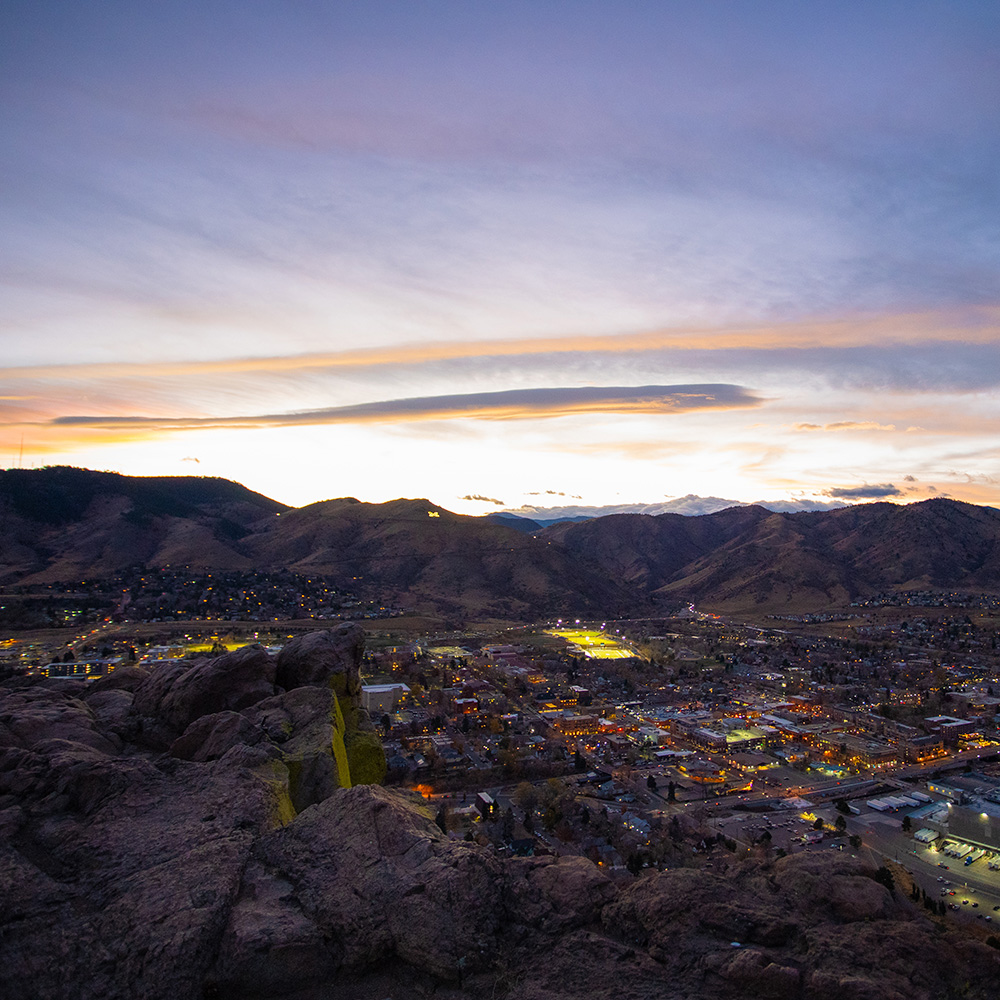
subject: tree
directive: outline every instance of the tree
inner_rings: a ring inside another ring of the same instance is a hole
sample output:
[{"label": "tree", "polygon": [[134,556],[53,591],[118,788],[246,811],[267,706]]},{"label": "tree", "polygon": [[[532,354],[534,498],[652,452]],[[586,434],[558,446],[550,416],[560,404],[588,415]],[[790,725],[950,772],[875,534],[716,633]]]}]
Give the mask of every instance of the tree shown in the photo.
[{"label": "tree", "polygon": [[671,817],[668,830],[670,838],[675,842],[680,842],[682,836],[680,823],[677,814]]},{"label": "tree", "polygon": [[836,817],[835,826],[836,830],[840,833],[843,833],[846,829],[846,818],[841,814]]},{"label": "tree", "polygon": [[668,785],[667,798],[667,802],[674,802],[676,798],[676,786],[674,782],[670,781]]},{"label": "tree", "polygon": [[508,807],[504,813],[501,821],[502,825],[501,828],[502,836],[505,842],[509,842],[513,838],[514,826],[515,822],[514,815],[512,808]]},{"label": "tree", "polygon": [[902,825],[902,830],[905,832],[909,832],[912,827],[912,821],[910,815],[903,816]]},{"label": "tree", "polygon": [[824,830],[824,822],[821,817],[817,817],[813,824],[813,830]]},{"label": "tree", "polygon": [[652,791],[656,791],[657,785],[655,778],[652,774],[647,777],[647,788]]},{"label": "tree", "polygon": [[860,836],[855,834],[849,837],[849,842],[852,848],[856,850],[860,848],[862,841]]},{"label": "tree", "polygon": [[556,825],[562,818],[562,812],[553,804],[545,808],[542,819],[544,828],[549,832],[553,831]]},{"label": "tree", "polygon": [[895,885],[893,876],[890,870],[885,866],[881,866],[876,872],[874,876],[874,880],[885,886],[890,892],[894,894]]},{"label": "tree", "polygon": [[512,798],[517,805],[527,813],[534,809],[538,802],[538,793],[534,785],[529,782],[525,781],[519,784],[515,789],[513,793]]}]

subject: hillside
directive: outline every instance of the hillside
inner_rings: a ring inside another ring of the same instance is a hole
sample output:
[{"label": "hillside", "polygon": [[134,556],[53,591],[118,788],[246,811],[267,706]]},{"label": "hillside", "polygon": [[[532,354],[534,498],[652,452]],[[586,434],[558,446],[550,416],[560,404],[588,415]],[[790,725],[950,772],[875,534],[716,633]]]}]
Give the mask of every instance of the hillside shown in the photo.
[{"label": "hillside", "polygon": [[11,582],[27,578],[40,581],[77,580],[90,576],[104,576],[130,565],[160,566],[169,564],[224,569],[252,568],[254,560],[239,545],[257,524],[288,508],[227,479],[191,477],[133,477],[68,467],[55,467],[38,470],[0,470],[0,582]]},{"label": "hillside", "polygon": [[593,567],[588,559],[501,523],[454,514],[423,499],[372,504],[345,497],[292,509],[226,480],[189,478],[139,478],[67,468],[0,472],[0,583],[71,581],[109,576],[131,565],[153,568],[169,565],[222,570],[289,570],[327,576],[354,593],[438,612],[518,618],[550,613],[601,615],[628,613],[645,606],[648,598]]},{"label": "hillside", "polygon": [[456,515],[424,499],[400,499],[375,505],[344,497],[292,509],[226,480],[189,477],[136,478],[75,468],[0,472],[0,583],[69,581],[110,576],[127,567],[188,566],[221,570],[288,570],[332,578],[338,586],[367,597],[439,613],[528,619],[544,615],[624,616],[671,610],[688,600],[718,610],[813,610],[888,590],[927,589],[1000,592],[1000,511],[940,498],[906,506],[876,503],[819,512],[777,513],[756,506],[734,507],[702,516],[622,514],[528,530],[497,518]]},{"label": "hillside", "polygon": [[350,581],[357,590],[375,587],[399,595],[411,603],[439,609],[514,617],[531,616],[540,612],[612,614],[643,606],[646,598],[590,565],[585,553],[568,553],[564,547],[486,519],[455,514],[424,500],[400,499],[381,504],[362,503],[352,499],[338,499],[299,508],[269,522],[246,545],[262,566],[282,565],[301,573],[319,573]]},{"label": "hillside", "polygon": [[582,522],[564,522],[545,529],[539,536],[546,540],[558,542],[574,552],[587,555],[614,577],[647,590],[654,590],[685,572],[686,568],[697,560],[750,531],[769,516],[769,512],[760,507],[732,507],[718,514],[692,517],[670,513],[656,516],[637,514],[611,515]]},{"label": "hillside", "polygon": [[792,607],[803,609],[824,607],[882,591],[928,589],[1000,592],[1000,511],[940,498],[905,506],[877,502],[828,512],[771,513],[759,508],[734,508],[699,517],[617,515],[575,525],[558,525],[543,532],[543,537],[557,539],[572,551],[587,552],[609,573],[619,574],[662,600],[693,600],[723,609],[752,608],[764,610]]}]

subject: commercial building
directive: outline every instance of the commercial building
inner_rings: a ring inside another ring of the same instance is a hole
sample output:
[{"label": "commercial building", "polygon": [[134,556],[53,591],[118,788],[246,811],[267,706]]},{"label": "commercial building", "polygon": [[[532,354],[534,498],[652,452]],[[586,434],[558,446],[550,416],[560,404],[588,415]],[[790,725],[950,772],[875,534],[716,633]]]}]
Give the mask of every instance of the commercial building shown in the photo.
[{"label": "commercial building", "polygon": [[381,715],[394,712],[400,703],[410,692],[408,685],[400,683],[392,684],[370,685],[363,685],[361,691],[362,706],[367,710],[370,715]]}]

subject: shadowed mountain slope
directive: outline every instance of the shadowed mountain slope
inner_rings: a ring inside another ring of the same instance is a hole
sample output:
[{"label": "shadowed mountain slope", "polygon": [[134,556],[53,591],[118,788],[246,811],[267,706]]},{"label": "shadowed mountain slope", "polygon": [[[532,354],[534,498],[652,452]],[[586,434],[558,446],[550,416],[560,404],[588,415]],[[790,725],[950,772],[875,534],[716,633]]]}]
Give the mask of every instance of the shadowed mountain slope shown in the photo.
[{"label": "shadowed mountain slope", "polygon": [[574,552],[585,553],[608,572],[626,583],[652,590],[683,573],[686,567],[708,553],[745,534],[771,515],[760,507],[733,507],[714,515],[691,517],[675,514],[652,515],[632,514],[611,515],[582,522],[564,522],[545,529],[539,536],[546,540],[557,541]]},{"label": "shadowed mountain slope", "polygon": [[509,526],[449,512],[423,499],[371,504],[344,497],[293,510],[226,480],[187,478],[145,479],[67,468],[0,473],[0,582],[54,582],[106,577],[128,567],[156,568],[168,565],[221,570],[287,570],[330,577],[347,590],[379,599],[441,611],[527,618],[546,613],[603,615],[628,613],[645,606],[648,598],[593,567],[588,559]]},{"label": "shadowed mountain slope", "polygon": [[0,470],[0,582],[30,577],[40,580],[69,580],[108,575],[124,567],[138,564],[153,567],[171,564],[224,569],[250,568],[254,563],[239,544],[262,519],[270,519],[288,507],[226,479],[190,477],[133,477],[68,467],[50,467],[42,470]]},{"label": "shadowed mountain slope", "polygon": [[927,589],[1000,590],[1000,511],[942,498],[905,506],[877,503],[815,513],[771,513],[759,508],[734,508],[701,517],[619,515],[575,525],[559,525],[545,531],[544,537],[557,538],[572,551],[586,551],[606,569],[666,599],[690,599],[721,607],[819,607],[886,590]]},{"label": "shadowed mountain slope", "polygon": [[542,612],[574,610],[607,615],[642,605],[645,598],[589,564],[585,553],[570,554],[561,546],[486,519],[455,514],[422,499],[401,499],[381,504],[362,503],[352,499],[337,499],[300,508],[278,517],[251,541],[257,559],[264,565],[283,565],[296,572],[326,574],[354,582],[356,586],[372,585],[447,610],[465,610],[518,617]]},{"label": "shadowed mountain slope", "polygon": [[820,512],[775,513],[758,506],[734,507],[703,516],[624,514],[557,524],[531,533],[495,518],[456,515],[424,499],[400,499],[375,505],[346,497],[291,509],[226,480],[190,478],[136,478],[75,468],[0,472],[0,582],[77,580],[111,575],[127,567],[187,566],[222,570],[288,570],[325,576],[359,595],[445,613],[531,618],[553,614],[607,617],[669,611],[685,600],[720,609],[810,610],[889,590],[930,589],[1000,592],[1000,511],[940,498],[906,506],[876,503]]}]

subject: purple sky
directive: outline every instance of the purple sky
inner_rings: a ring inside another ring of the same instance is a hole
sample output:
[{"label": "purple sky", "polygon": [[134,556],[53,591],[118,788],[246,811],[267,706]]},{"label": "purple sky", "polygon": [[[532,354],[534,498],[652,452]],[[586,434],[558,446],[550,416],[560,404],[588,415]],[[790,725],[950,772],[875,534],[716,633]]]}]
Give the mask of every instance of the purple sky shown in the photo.
[{"label": "purple sky", "polygon": [[[0,11],[0,146],[2,150],[0,442],[7,464],[81,464],[133,473],[226,475],[292,504],[347,494],[375,500],[418,494],[470,513],[494,507],[459,497],[488,496],[513,507],[548,489],[596,503],[655,502],[693,492],[741,499],[943,495],[1000,504],[1000,6],[986,2],[458,2],[6,2]],[[724,387],[712,405],[675,405],[678,391]],[[635,388],[667,389],[670,406],[636,406]]]}]

